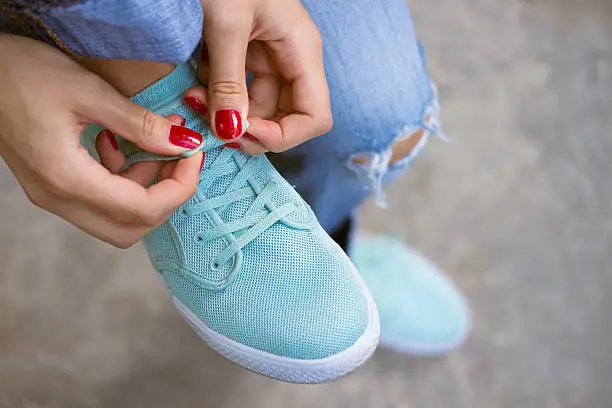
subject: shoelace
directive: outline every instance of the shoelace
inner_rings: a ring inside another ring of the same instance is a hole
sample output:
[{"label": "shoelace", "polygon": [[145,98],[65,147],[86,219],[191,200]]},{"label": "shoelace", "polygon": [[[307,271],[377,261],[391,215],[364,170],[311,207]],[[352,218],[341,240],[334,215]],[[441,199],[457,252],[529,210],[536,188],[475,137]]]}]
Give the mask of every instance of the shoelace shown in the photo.
[{"label": "shoelace", "polygon": [[[256,169],[264,164],[263,156],[250,156],[246,158],[239,152],[229,148],[223,148],[208,168],[203,169],[200,176],[197,196],[203,201],[183,206],[183,214],[188,216],[195,215],[217,209],[222,210],[231,204],[249,197],[257,196],[244,215],[240,218],[229,222],[225,222],[212,228],[199,232],[195,238],[199,243],[204,244],[221,237],[245,230],[237,239],[231,241],[213,260],[210,268],[217,269],[231,259],[244,247],[277,222],[287,215],[298,209],[299,203],[290,201],[278,207],[271,199],[280,187],[276,182],[270,181],[263,187],[252,175]],[[218,178],[237,173],[223,194],[208,199],[198,192],[205,192]],[[199,149],[205,152],[217,146],[205,142]],[[238,188],[245,182],[249,183],[246,187]]]}]

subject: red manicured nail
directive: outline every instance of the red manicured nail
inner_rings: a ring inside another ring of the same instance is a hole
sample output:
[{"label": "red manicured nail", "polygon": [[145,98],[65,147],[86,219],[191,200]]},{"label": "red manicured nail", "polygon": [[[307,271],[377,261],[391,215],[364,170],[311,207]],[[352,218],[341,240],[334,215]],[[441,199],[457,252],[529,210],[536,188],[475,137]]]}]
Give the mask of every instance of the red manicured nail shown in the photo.
[{"label": "red manicured nail", "polygon": [[200,48],[200,60],[204,62],[208,62],[209,61],[209,57],[207,45],[206,45],[205,41],[202,41]]},{"label": "red manicured nail", "polygon": [[207,106],[202,103],[198,98],[188,96],[184,98],[185,103],[189,105],[191,108],[199,113],[204,114],[208,112],[208,110]]},{"label": "red manicured nail", "polygon": [[117,151],[119,150],[118,143],[114,135],[111,131],[107,130],[105,130],[105,135],[109,141],[114,150]]},{"label": "red manicured nail", "polygon": [[201,172],[204,164],[206,155],[205,152],[201,152],[203,153],[202,156],[200,168],[200,172]]},{"label": "red manicured nail", "polygon": [[259,139],[254,136],[251,134],[247,132],[243,135],[243,136],[248,139],[252,141],[259,142]]},{"label": "red manicured nail", "polygon": [[181,117],[180,123],[181,124],[179,125],[184,127],[186,123],[186,119],[183,117]]},{"label": "red manicured nail", "polygon": [[172,125],[170,131],[169,140],[173,145],[189,149],[193,149],[198,147],[202,142],[202,136],[198,133],[188,128],[176,125]]},{"label": "red manicured nail", "polygon": [[225,143],[224,147],[235,149],[240,149],[241,147],[241,145],[239,143],[235,142]]},{"label": "red manicured nail", "polygon": [[242,132],[242,122],[240,113],[238,110],[229,108],[217,111],[215,117],[215,126],[217,131],[217,135],[222,139],[228,140],[229,139],[233,139],[239,136]]}]

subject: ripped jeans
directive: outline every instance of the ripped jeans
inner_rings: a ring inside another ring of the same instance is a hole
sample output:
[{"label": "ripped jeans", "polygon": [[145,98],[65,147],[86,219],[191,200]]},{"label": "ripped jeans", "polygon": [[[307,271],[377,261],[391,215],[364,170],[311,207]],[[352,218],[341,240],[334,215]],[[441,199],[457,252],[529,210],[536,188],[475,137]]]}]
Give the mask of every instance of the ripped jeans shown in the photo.
[{"label": "ripped jeans", "polygon": [[[270,158],[277,168],[311,205],[323,227],[332,234],[342,230],[356,208],[369,194],[374,194],[377,204],[385,206],[383,185],[392,181],[414,161],[432,134],[442,135],[438,120],[438,106],[435,88],[428,75],[423,51],[417,38],[405,0],[302,0],[323,36],[324,57],[331,97],[334,126],[328,134]],[[420,141],[405,157],[391,163],[392,145],[412,135],[421,129],[422,133]]]},{"label": "ripped jeans", "polygon": [[[301,0],[322,33],[326,69],[331,95],[334,126],[331,132],[284,153],[270,156],[277,168],[311,205],[324,228],[333,235],[340,229],[345,229],[356,207],[372,192],[379,204],[385,204],[382,186],[404,171],[420,152],[431,134],[440,134],[436,94],[427,72],[424,58],[405,0]],[[69,54],[106,58],[140,59],[173,62],[185,62],[197,46],[201,36],[202,12],[199,0],[41,0],[34,2],[15,0],[0,8],[0,30],[33,36],[53,44]],[[419,131],[423,132],[419,142],[405,157],[392,162],[393,144]]]}]

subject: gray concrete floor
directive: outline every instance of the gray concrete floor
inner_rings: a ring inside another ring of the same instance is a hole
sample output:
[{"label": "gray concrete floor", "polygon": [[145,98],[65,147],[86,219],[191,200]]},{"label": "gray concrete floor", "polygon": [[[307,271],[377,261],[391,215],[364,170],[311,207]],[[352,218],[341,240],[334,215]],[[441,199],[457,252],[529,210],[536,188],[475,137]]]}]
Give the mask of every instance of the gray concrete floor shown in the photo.
[{"label": "gray concrete floor", "polygon": [[205,347],[177,315],[152,271],[142,247],[124,253],[94,241],[59,220],[31,207],[5,168],[0,168],[0,371],[0,407],[271,407],[437,407],[612,408],[612,305],[607,295],[612,291],[612,184],[609,180],[612,169],[612,4],[605,0],[430,0],[412,3],[415,19],[428,52],[432,75],[439,82],[445,126],[454,139],[453,144],[432,143],[414,169],[390,189],[391,213],[368,206],[364,209],[366,227],[400,233],[443,266],[466,291],[474,308],[475,330],[465,349],[445,359],[415,359],[380,350],[365,367],[343,381],[316,387],[281,384],[237,368]]}]

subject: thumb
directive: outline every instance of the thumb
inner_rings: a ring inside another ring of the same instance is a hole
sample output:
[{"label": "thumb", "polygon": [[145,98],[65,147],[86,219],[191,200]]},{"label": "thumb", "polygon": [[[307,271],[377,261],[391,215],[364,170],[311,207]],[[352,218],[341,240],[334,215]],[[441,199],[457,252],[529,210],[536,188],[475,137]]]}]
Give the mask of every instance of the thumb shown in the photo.
[{"label": "thumb", "polygon": [[99,88],[97,94],[86,96],[81,103],[81,111],[87,122],[99,124],[135,144],[145,151],[168,156],[177,156],[187,151],[197,148],[202,142],[202,135],[188,128],[175,124],[164,118],[132,102],[102,80],[103,84]]},{"label": "thumb", "polygon": [[209,64],[208,99],[211,122],[214,132],[220,139],[227,140],[235,139],[243,134],[246,129],[248,109],[248,98],[245,73],[246,56],[251,27],[250,21],[243,21],[239,18],[216,20],[214,14],[204,21],[204,34],[209,54]]}]

